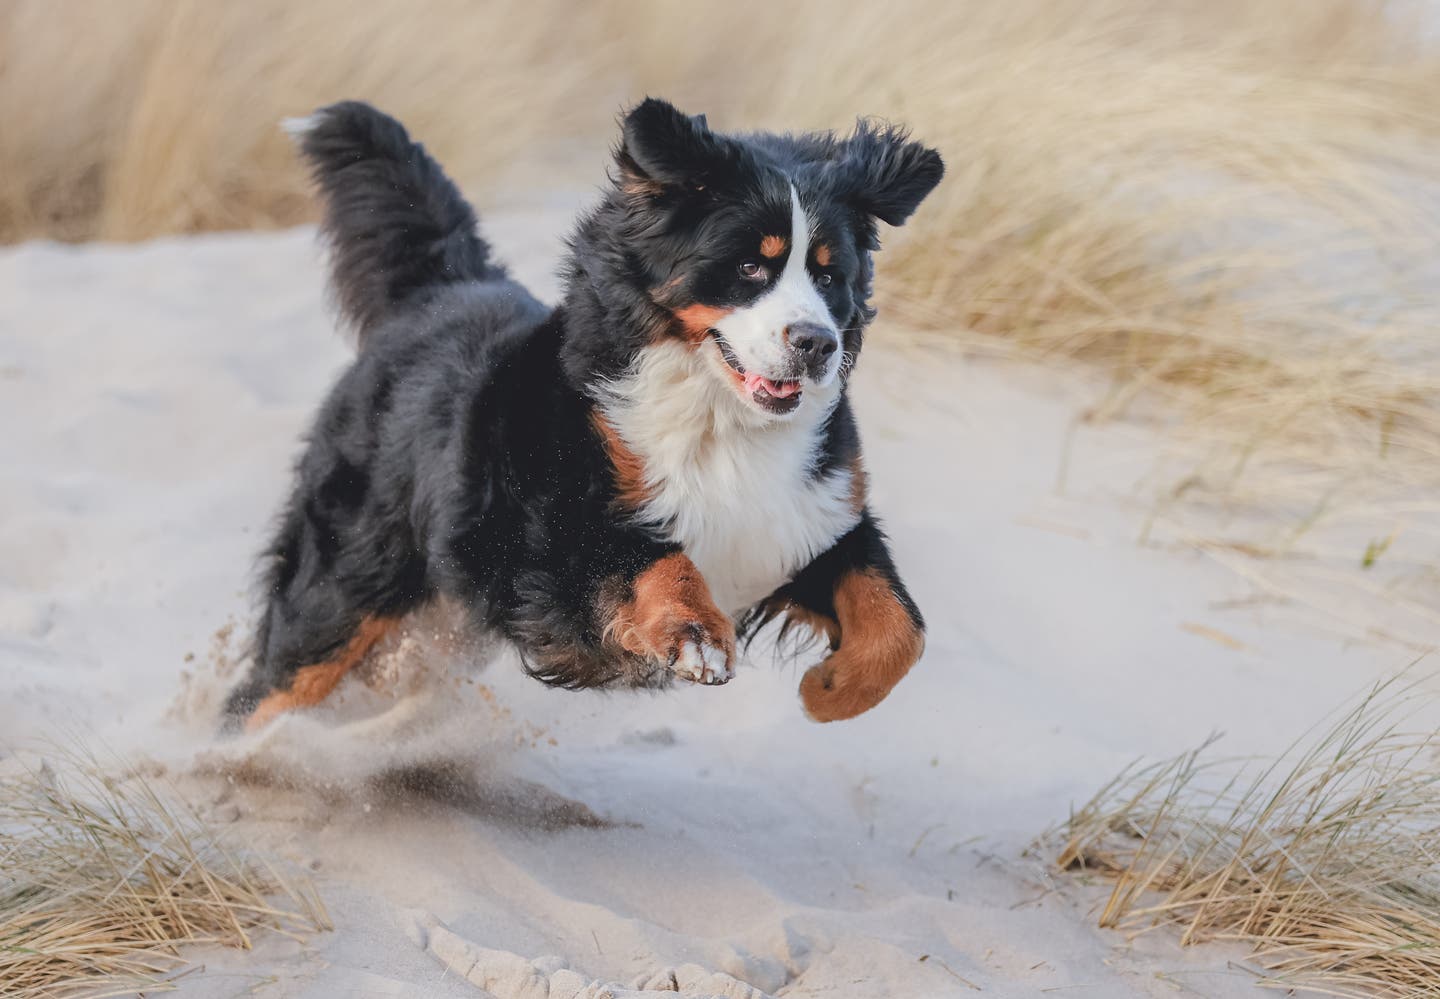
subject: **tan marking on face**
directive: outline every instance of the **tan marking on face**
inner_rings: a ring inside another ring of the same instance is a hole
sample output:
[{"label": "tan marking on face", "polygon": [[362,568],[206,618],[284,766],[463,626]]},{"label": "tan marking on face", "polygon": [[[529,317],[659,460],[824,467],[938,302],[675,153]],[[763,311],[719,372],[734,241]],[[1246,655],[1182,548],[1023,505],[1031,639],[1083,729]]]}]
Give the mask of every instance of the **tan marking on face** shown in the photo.
[{"label": "tan marking on face", "polygon": [[767,235],[760,242],[760,252],[762,256],[772,259],[778,258],[784,254],[788,245],[788,241],[785,237],[777,235]]},{"label": "tan marking on face", "polygon": [[814,248],[814,255],[817,265],[822,267],[829,266],[832,258],[830,248],[827,244],[819,243]]},{"label": "tan marking on face", "polygon": [[800,696],[807,715],[819,723],[853,718],[878,705],[908,672],[923,652],[924,638],[886,580],[872,569],[847,572],[836,586],[834,600],[840,632],[840,647],[820,664],[807,671],[800,684]]},{"label": "tan marking on face", "polygon": [[850,509],[857,514],[862,512],[866,504],[868,496],[868,474],[864,466],[862,456],[857,453],[852,462],[850,468],[851,473],[849,503]]},{"label": "tan marking on face", "polygon": [[661,558],[642,571],[632,583],[630,597],[615,608],[604,630],[604,637],[630,653],[666,662],[673,661],[684,641],[703,642],[722,648],[733,659],[736,638],[733,621],[717,607],[702,574],[687,555],[677,552]]},{"label": "tan marking on face", "polygon": [[330,694],[342,679],[376,644],[396,627],[396,619],[367,616],[361,622],[349,642],[327,661],[303,667],[295,672],[287,689],[274,691],[261,700],[244,724],[247,731],[256,731],[282,713],[318,704]]},{"label": "tan marking on face", "polygon": [[638,509],[652,497],[647,483],[643,459],[631,449],[599,411],[593,410],[591,416],[591,422],[614,469],[614,481],[617,502],[629,509]]},{"label": "tan marking on face", "polygon": [[729,314],[733,310],[697,303],[677,310],[673,313],[680,324],[688,341],[697,345],[705,340],[710,330]]}]

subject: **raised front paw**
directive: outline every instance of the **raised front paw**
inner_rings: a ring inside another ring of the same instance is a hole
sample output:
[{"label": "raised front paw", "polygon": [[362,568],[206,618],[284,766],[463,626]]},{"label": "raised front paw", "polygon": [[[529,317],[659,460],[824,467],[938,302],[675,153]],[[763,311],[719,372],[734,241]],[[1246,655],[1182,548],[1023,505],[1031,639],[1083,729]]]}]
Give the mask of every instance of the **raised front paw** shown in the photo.
[{"label": "raised front paw", "polygon": [[692,623],[686,626],[685,636],[667,662],[671,671],[680,678],[707,685],[717,685],[727,683],[734,675],[734,639],[732,634],[727,642],[717,643],[700,625]]},{"label": "raised front paw", "polygon": [[700,574],[688,558],[679,553],[661,558],[637,576],[633,583],[631,598],[621,603],[615,610],[606,632],[628,652],[649,658],[667,667],[675,676],[698,683],[716,685],[728,682],[734,675],[736,636],[732,619],[717,608]]},{"label": "raised front paw", "polygon": [[837,613],[840,642],[835,652],[803,675],[799,690],[806,714],[817,723],[851,719],[873,708],[885,698],[918,660],[924,648],[923,627],[918,612],[899,598],[893,583],[874,571],[854,571],[843,577],[836,587],[834,601]]},{"label": "raised front paw", "polygon": [[735,635],[730,619],[718,614],[703,621],[662,614],[635,622],[618,634],[621,644],[631,653],[643,656],[663,665],[679,678],[707,685],[724,684],[734,677]]}]

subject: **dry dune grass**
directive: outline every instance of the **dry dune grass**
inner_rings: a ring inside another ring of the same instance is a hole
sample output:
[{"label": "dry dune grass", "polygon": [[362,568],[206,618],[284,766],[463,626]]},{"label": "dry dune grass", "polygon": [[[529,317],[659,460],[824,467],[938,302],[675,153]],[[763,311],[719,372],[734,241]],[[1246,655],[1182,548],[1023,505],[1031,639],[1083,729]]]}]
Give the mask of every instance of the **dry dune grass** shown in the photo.
[{"label": "dry dune grass", "polygon": [[1092,416],[1119,416],[1161,393],[1181,407],[1175,459],[1157,468],[1154,536],[1193,542],[1251,574],[1261,595],[1286,596],[1310,569],[1333,621],[1361,590],[1409,616],[1386,626],[1423,645],[1440,633],[1440,539],[1427,531],[1437,514],[1440,365],[1431,333],[1440,322],[1436,247],[1440,231],[1440,49],[1415,27],[1419,13],[1394,0],[1092,0],[915,0],[873,5],[745,0],[704,7],[650,0],[581,5],[539,0],[520,5],[437,0],[348,4],[333,0],[216,5],[195,0],[119,0],[97,7],[10,0],[0,47],[0,239],[41,234],[124,240],[199,229],[290,224],[308,215],[304,181],[274,122],[340,96],[368,97],[407,120],[484,202],[486,183],[508,168],[550,182],[593,183],[615,109],[644,92],[662,93],[726,126],[846,126],[857,111],[902,119],[947,154],[948,180],[881,261],[887,320],[959,342],[1097,362],[1114,379]]},{"label": "dry dune grass", "polygon": [[1160,926],[1179,927],[1185,943],[1224,940],[1246,942],[1268,974],[1263,984],[1343,996],[1423,997],[1435,995],[1440,971],[1440,779],[1434,767],[1440,732],[1405,730],[1420,684],[1401,679],[1377,686],[1362,702],[1267,766],[1206,758],[1210,744],[1173,760],[1122,774],[1070,819],[1058,861],[1063,868],[1096,870],[1115,885],[1099,916],[1100,924],[1139,933]]},{"label": "dry dune grass", "polygon": [[554,26],[563,26],[559,41],[578,46],[593,16],[559,0],[483,5],[454,0],[289,3],[279,0],[220,5],[200,0],[126,0],[94,6],[13,0],[0,12],[0,238],[54,234],[64,238],[130,240],[177,232],[296,224],[311,212],[307,186],[278,121],[342,97],[370,98],[403,118],[466,180],[480,180],[539,137],[565,133],[581,119],[605,118],[620,97],[585,88],[605,49],[596,50],[594,63],[543,55]]},{"label": "dry dune grass", "polygon": [[307,883],[286,881],[271,866],[231,851],[197,814],[158,791],[141,776],[112,777],[92,758],[63,758],[58,773],[47,765],[0,779],[0,998],[121,996],[164,987],[165,979],[183,965],[176,950],[180,945],[206,943],[249,948],[253,933],[270,931],[294,935],[330,927],[324,908]]}]

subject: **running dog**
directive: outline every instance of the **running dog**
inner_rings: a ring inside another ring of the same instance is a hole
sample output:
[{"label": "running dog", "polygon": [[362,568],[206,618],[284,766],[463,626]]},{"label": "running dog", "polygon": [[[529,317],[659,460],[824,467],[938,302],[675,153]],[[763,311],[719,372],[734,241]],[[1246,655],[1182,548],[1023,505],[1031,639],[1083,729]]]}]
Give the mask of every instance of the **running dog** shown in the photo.
[{"label": "running dog", "polygon": [[283,712],[316,704],[405,616],[440,597],[459,604],[478,626],[513,642],[534,678],[565,688],[725,683],[733,677],[740,638],[777,619],[828,641],[829,655],[803,675],[799,697],[814,721],[849,719],[879,704],[922,654],[924,621],[898,574],[868,499],[860,440],[846,389],[869,320],[877,224],[902,225],[943,176],[942,158],[895,127],[861,122],[852,134],[725,134],[655,98],[625,113],[610,184],[570,237],[562,304],[549,309],[508,276],[478,232],[476,215],[439,166],[398,122],[362,102],[338,103],[292,125],[321,193],[335,299],[358,340],[358,355],[320,408],[264,565],[263,601],[251,671],[225,705],[232,725],[256,729]]}]

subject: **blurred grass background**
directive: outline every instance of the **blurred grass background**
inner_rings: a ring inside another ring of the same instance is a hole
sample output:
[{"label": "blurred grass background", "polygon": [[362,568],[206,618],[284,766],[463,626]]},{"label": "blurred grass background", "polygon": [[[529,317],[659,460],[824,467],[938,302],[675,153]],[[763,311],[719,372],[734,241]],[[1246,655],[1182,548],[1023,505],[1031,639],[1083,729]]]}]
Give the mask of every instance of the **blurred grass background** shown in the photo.
[{"label": "blurred grass background", "polygon": [[[1150,539],[1190,544],[1238,565],[1261,598],[1288,599],[1303,588],[1296,564],[1314,572],[1305,600],[1322,605],[1337,584],[1409,615],[1392,636],[1422,646],[1440,634],[1440,374],[1434,335],[1440,324],[1440,46],[1424,5],[1376,0],[921,0],[861,3],[482,2],[110,0],[106,3],[0,0],[0,239],[136,240],[174,233],[295,225],[312,217],[306,182],[276,122],[341,97],[367,98],[404,120],[484,207],[502,175],[573,187],[599,181],[617,110],[647,93],[664,95],[723,129],[847,127],[859,113],[902,120],[947,156],[947,181],[882,257],[881,306],[892,337],[1088,363],[1107,385],[1088,419],[1129,417],[1163,397],[1174,448],[1149,482]],[[1381,627],[1343,598],[1324,614],[1368,633]]]}]

